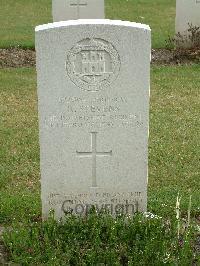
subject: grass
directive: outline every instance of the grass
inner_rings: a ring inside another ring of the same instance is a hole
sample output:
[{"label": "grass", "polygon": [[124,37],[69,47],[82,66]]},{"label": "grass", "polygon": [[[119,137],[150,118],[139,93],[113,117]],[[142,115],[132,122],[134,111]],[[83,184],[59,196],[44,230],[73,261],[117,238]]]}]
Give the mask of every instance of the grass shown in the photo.
[{"label": "grass", "polygon": [[51,0],[33,0],[35,1],[29,0],[0,0],[0,21],[1,25],[0,32],[0,46],[1,48],[13,46],[15,47],[18,46],[26,48],[34,48],[34,29],[36,25],[48,23],[52,21],[51,14]]},{"label": "grass", "polygon": [[[148,210],[157,215],[152,218],[146,218],[138,213],[133,219],[121,217],[114,219],[109,216],[98,216],[91,214],[85,219],[77,217],[68,217],[65,223],[56,223],[51,219],[45,223],[41,223],[41,211],[39,173],[39,154],[37,108],[36,85],[36,73],[34,68],[0,69],[0,83],[0,122],[1,126],[0,137],[1,146],[0,153],[0,225],[14,228],[4,235],[4,242],[9,252],[10,260],[23,265],[97,265],[101,263],[108,265],[127,265],[128,260],[131,265],[190,265],[192,261],[200,259],[194,248],[197,233],[195,217],[200,216],[200,185],[199,180],[200,174],[199,153],[200,149],[199,136],[199,90],[200,86],[199,65],[186,66],[160,67],[155,65],[152,69],[150,128],[149,161]],[[182,197],[181,204],[181,223],[187,216],[189,198],[192,194],[192,207],[191,211],[192,225],[189,230],[181,230],[181,238],[177,239],[177,222],[175,218],[175,204],[178,191]]]},{"label": "grass", "polygon": [[[192,195],[192,216],[200,215],[200,185],[199,180],[200,174],[199,153],[200,149],[199,136],[199,117],[200,113],[199,104],[199,90],[200,86],[199,69],[198,65],[190,66],[164,67],[153,67],[152,72],[151,99],[150,132],[149,155],[149,176],[148,209],[157,215],[173,217],[177,193],[179,190],[182,197],[181,207],[183,216],[186,214],[189,200],[190,190]],[[0,138],[1,142],[0,159],[1,163],[0,170],[0,224],[11,225],[14,221],[23,222],[38,219],[41,210],[40,199],[39,168],[39,155],[38,132],[37,110],[36,89],[36,76],[35,69],[31,68],[21,68],[19,69],[4,69],[0,70],[0,76],[1,82],[0,86],[1,126]]]},{"label": "grass", "polygon": [[[156,215],[147,217],[141,214],[136,214],[133,218],[120,216],[114,219],[108,215],[104,215],[92,213],[85,218],[69,216],[65,221],[58,223],[51,218],[45,222],[41,222],[41,215],[38,128],[36,85],[36,73],[34,68],[0,69],[0,162],[0,226],[13,228],[4,234],[4,242],[8,250],[11,261],[23,265],[129,265],[189,265],[193,262],[200,263],[200,256],[195,251],[195,241],[199,228],[195,219],[200,216],[200,163],[199,156],[200,150],[199,133],[200,123],[199,92],[200,86],[199,65],[188,66],[152,66],[149,160],[148,210]],[[24,0],[0,0],[1,7],[0,12],[0,47],[19,46],[25,48],[34,48],[34,27],[39,24],[51,22],[51,0],[36,1]],[[175,6],[175,0],[106,0],[106,18],[127,20],[150,24],[152,30],[153,48],[164,47],[167,37],[174,34]],[[181,196],[181,227],[180,238],[177,237],[177,221],[175,217],[175,204],[178,191]],[[191,225],[187,230],[183,229],[187,213],[190,195],[192,195]]]},{"label": "grass", "polygon": [[171,0],[152,0],[154,1],[146,0],[105,0],[106,4],[106,17],[112,19],[119,19],[124,20],[133,21],[150,25],[152,32],[152,44],[154,48],[165,47],[165,40],[167,40],[169,36],[173,36],[175,32],[175,1]]},{"label": "grass", "polygon": [[[27,0],[0,0],[1,9],[0,10],[0,48],[18,46],[26,48],[34,48],[34,28],[36,25],[48,23],[52,22],[51,7],[51,0],[33,0],[35,1]],[[126,20],[149,24],[152,29],[152,33],[153,47],[156,48],[165,46],[165,41],[168,37],[168,35],[172,36],[174,35],[175,21],[175,0],[156,0],[152,1],[146,0],[105,0],[106,18]]]},{"label": "grass", "polygon": [[200,165],[199,154],[200,150],[199,133],[200,123],[199,119],[200,111],[199,105],[200,97],[199,92],[200,86],[199,65],[185,66],[178,67],[154,67],[152,73],[151,98],[150,131],[149,156],[149,174],[150,180],[149,193],[151,202],[150,207],[153,211],[161,213],[165,211],[165,207],[157,203],[163,201],[164,206],[167,201],[173,209],[173,203],[179,190],[183,196],[182,206],[185,211],[190,192],[192,190],[193,200],[193,208],[200,211]]},{"label": "grass", "polygon": [[0,152],[0,159],[1,163],[0,170],[0,223],[10,223],[16,219],[24,219],[28,217],[26,216],[40,210],[39,193],[39,156],[38,133],[37,111],[35,70],[31,69],[5,69],[0,71],[1,88],[0,105],[1,106],[0,113],[0,122],[1,126],[0,130],[0,142],[1,147]]},{"label": "grass", "polygon": [[120,216],[115,219],[108,215],[98,215],[91,213],[87,217],[83,218],[71,216],[67,217],[65,221],[58,223],[51,219],[43,223],[37,222],[26,225],[20,226],[4,235],[4,240],[12,258],[12,261],[21,265],[52,265],[56,266],[73,265],[133,265],[142,266],[147,265],[151,266],[170,265],[191,265],[191,262],[200,262],[200,258],[198,258],[192,247],[194,245],[193,240],[196,234],[195,230],[192,226],[182,234],[180,239],[177,238],[177,221],[165,221],[161,218],[156,216],[151,218],[138,214],[133,218]]}]

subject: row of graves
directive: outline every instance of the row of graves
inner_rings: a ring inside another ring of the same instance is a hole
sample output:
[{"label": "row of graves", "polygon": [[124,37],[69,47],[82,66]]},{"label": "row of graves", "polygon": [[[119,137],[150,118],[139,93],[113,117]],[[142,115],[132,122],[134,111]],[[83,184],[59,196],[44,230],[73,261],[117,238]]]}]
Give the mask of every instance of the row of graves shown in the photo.
[{"label": "row of graves", "polygon": [[[53,0],[53,23],[37,26],[35,30],[36,34],[37,72],[39,114],[40,152],[43,218],[47,218],[50,210],[54,210],[56,219],[63,217],[66,213],[81,214],[86,214],[93,205],[97,211],[105,210],[114,215],[118,213],[133,215],[137,211],[145,212],[147,208],[148,158],[150,75],[151,41],[151,31],[148,25],[131,22],[104,19],[104,0]],[[182,26],[189,22],[192,11],[200,11],[200,0],[176,0],[178,9],[176,23],[178,31],[186,29]],[[187,9],[187,15],[181,16]]]},{"label": "row of graves", "polygon": [[[105,19],[104,4],[104,0],[52,0],[52,13],[54,22],[60,21],[64,21],[76,19]],[[184,34],[188,28],[188,24],[195,26],[200,27],[200,0],[176,0],[176,14],[175,29],[176,33]]]}]

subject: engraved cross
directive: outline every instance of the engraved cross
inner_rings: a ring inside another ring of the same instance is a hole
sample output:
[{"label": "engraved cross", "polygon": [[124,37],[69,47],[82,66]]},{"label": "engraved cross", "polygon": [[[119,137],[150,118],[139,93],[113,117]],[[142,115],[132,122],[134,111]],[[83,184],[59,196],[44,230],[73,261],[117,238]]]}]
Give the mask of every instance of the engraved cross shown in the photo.
[{"label": "engraved cross", "polygon": [[81,18],[80,17],[80,7],[86,7],[87,5],[87,0],[71,0],[70,3],[71,8],[72,7],[76,7],[77,9],[77,19]]},{"label": "engraved cross", "polygon": [[107,152],[98,152],[97,149],[97,132],[91,132],[91,151],[89,152],[82,152],[76,151],[77,155],[80,157],[91,157],[92,159],[92,187],[97,187],[97,178],[96,171],[97,165],[96,160],[97,162],[97,156],[103,157],[108,156],[112,156],[112,150],[111,150]]}]

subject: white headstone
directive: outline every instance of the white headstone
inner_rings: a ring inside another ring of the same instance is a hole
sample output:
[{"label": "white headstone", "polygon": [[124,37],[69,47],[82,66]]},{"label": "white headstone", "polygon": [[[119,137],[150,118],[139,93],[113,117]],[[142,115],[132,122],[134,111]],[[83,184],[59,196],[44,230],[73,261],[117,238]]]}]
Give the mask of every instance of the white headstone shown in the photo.
[{"label": "white headstone", "polygon": [[176,0],[176,33],[180,33],[179,32],[183,35],[188,33],[187,32],[188,28],[189,28],[188,23],[193,25],[194,26],[200,26],[200,0]]},{"label": "white headstone", "polygon": [[88,209],[89,204],[95,205],[98,210],[106,208],[113,214],[120,212],[132,214],[136,211],[146,211],[147,199],[148,134],[149,114],[150,60],[150,40],[151,36],[149,26],[130,22],[103,20],[79,20],[43,25],[36,27],[37,70],[38,88],[41,161],[41,177],[43,217],[47,217],[50,209],[54,209],[57,219],[70,210],[74,213],[84,214]]},{"label": "white headstone", "polygon": [[104,0],[52,0],[52,6],[53,20],[54,22],[78,19],[104,19],[105,15],[104,14]]}]

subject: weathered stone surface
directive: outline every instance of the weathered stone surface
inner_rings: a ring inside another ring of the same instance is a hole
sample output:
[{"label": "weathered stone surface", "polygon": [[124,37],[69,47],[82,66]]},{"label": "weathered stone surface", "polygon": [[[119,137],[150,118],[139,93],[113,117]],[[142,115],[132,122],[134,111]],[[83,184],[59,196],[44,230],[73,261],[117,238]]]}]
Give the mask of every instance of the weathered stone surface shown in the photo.
[{"label": "weathered stone surface", "polygon": [[193,25],[194,26],[200,26],[200,0],[176,0],[176,33],[180,32],[181,34],[185,34],[188,28],[189,28],[188,23]]},{"label": "weathered stone surface", "polygon": [[105,15],[104,14],[104,0],[52,0],[52,6],[53,20],[54,22],[59,21],[71,20],[76,19],[104,19]]},{"label": "weathered stone surface", "polygon": [[150,44],[150,30],[148,26],[129,22],[102,20],[79,20],[49,24],[36,27],[37,74],[38,82],[39,117],[40,133],[43,217],[47,217],[50,209],[54,209],[57,218],[69,211],[81,214],[87,212],[89,204],[95,204],[98,210],[105,208],[112,212],[134,213],[136,211],[146,211],[147,197],[148,132],[149,114]]}]

